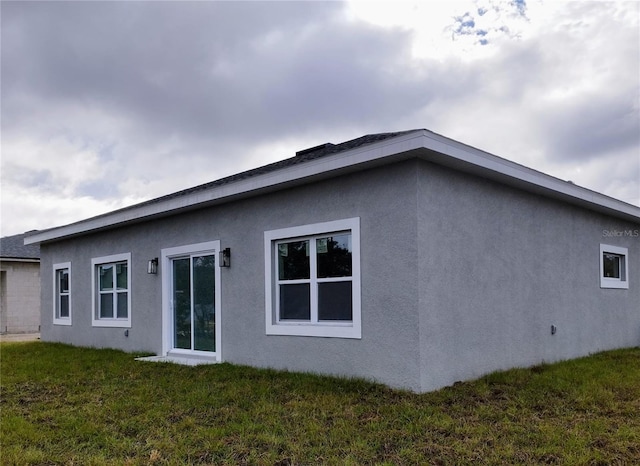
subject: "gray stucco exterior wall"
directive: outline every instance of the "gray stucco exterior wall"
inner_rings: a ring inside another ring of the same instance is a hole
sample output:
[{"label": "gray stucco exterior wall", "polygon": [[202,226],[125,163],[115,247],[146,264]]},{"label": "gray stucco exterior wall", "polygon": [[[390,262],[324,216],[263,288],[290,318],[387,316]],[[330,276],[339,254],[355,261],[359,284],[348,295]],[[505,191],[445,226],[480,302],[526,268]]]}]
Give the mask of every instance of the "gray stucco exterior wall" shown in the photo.
[{"label": "gray stucco exterior wall", "polygon": [[[572,358],[607,349],[637,346],[640,340],[640,225],[622,221],[432,164],[422,163],[419,168],[418,232],[420,281],[420,305],[421,391],[428,391],[498,370]],[[600,243],[628,248],[630,263],[629,289],[600,289]],[[628,236],[614,237],[606,236],[610,231],[627,232]],[[551,335],[552,324],[558,330]]]},{"label": "gray stucco exterior wall", "polygon": [[[147,260],[160,256],[160,249],[220,239],[222,248],[231,247],[233,260],[230,268],[221,270],[222,353],[224,361],[255,366],[362,377],[416,390],[420,389],[417,313],[416,176],[416,161],[412,161],[357,173],[245,200],[153,221],[49,244],[42,245],[43,292],[42,340],[60,341],[82,346],[113,347],[129,351],[146,351],[157,354],[161,352],[161,275],[147,275],[146,270]],[[362,339],[348,339],[289,336],[269,336],[265,334],[264,232],[270,230],[360,216],[362,297]],[[128,252],[132,254],[132,325],[127,338],[122,328],[96,328],[91,326],[91,258]],[[72,327],[53,325],[52,296],[52,264],[71,261]]]},{"label": "gray stucco exterior wall", "polygon": [[[428,391],[498,369],[580,356],[601,349],[640,345],[640,238],[604,238],[603,230],[639,230],[640,225],[630,224],[423,161],[414,159],[242,200],[74,238],[42,244],[42,339],[84,346],[109,347],[160,354],[162,347],[162,273],[147,275],[147,260],[160,256],[160,249],[216,240],[232,251],[232,267],[218,270],[221,275],[222,352],[224,361],[255,366],[361,377],[416,391]],[[360,218],[361,262],[362,339],[351,339],[265,335],[264,231],[356,217]],[[131,252],[131,327],[127,338],[123,329],[91,327],[91,258]],[[629,247],[630,283],[629,290],[604,290],[599,287],[599,243]],[[52,295],[52,265],[71,261],[72,326],[53,325]],[[557,325],[557,334],[550,335],[550,325]]]}]

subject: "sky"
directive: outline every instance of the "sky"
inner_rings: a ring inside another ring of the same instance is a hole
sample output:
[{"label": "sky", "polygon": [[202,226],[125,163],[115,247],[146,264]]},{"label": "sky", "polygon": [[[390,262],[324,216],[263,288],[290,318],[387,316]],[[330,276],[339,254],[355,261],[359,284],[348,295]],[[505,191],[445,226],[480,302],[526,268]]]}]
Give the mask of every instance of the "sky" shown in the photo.
[{"label": "sky", "polygon": [[327,142],[338,143],[367,134],[423,128],[634,205],[640,205],[640,2],[505,0],[392,2],[272,1],[18,2],[0,2],[0,130],[0,234],[4,236],[64,225],[289,157],[297,151]]}]

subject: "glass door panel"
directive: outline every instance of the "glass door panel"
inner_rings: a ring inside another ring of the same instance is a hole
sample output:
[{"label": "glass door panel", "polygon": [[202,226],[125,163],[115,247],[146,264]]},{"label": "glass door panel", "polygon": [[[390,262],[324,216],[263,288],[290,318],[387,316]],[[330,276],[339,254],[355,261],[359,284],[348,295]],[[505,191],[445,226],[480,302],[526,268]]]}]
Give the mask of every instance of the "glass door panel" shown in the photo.
[{"label": "glass door panel", "polygon": [[192,332],[191,317],[191,295],[190,258],[176,259],[172,260],[173,284],[173,297],[174,343],[174,348],[191,349],[191,336]]},{"label": "glass door panel", "polygon": [[197,256],[192,258],[193,284],[193,300],[194,304],[193,308],[194,322],[194,349],[204,351],[215,351],[215,255],[208,255],[204,256]]}]

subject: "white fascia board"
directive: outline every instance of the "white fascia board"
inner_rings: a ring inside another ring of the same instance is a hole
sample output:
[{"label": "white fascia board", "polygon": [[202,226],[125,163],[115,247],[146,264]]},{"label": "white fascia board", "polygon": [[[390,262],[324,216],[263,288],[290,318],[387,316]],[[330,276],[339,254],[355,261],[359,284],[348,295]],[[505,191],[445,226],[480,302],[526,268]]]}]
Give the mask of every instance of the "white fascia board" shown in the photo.
[{"label": "white fascia board", "polygon": [[548,196],[583,206],[592,208],[619,217],[640,223],[640,207],[630,204],[574,184],[463,144],[434,133],[424,132],[425,139],[424,147],[446,157],[425,156],[424,159],[447,165],[459,166],[462,162],[466,167],[465,171],[496,180],[531,191],[543,193]]},{"label": "white fascia board", "polygon": [[0,257],[0,262],[13,262],[34,263],[40,263],[40,259],[24,258],[3,257]]},{"label": "white fascia board", "polygon": [[260,175],[145,205],[135,206],[72,224],[37,233],[26,238],[24,244],[34,244],[103,229],[117,225],[168,214],[249,194],[291,185],[315,177],[328,176],[332,173],[349,171],[361,167],[400,160],[420,153],[423,159],[469,172],[528,190],[537,192],[582,206],[593,207],[608,214],[634,221],[640,221],[640,208],[526,167],[426,130],[417,130],[409,133],[375,143],[300,163]]}]

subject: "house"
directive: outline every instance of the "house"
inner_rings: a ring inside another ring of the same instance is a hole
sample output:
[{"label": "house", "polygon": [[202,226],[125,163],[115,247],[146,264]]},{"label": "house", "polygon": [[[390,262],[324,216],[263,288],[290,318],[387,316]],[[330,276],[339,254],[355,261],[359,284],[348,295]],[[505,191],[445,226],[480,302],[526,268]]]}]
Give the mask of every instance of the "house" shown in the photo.
[{"label": "house", "polygon": [[40,331],[40,249],[37,244],[25,245],[24,240],[27,235],[35,232],[21,234],[0,238],[0,333],[35,333]]},{"label": "house", "polygon": [[339,144],[327,144],[300,151],[292,158],[69,225],[38,232],[27,238],[26,244],[40,244],[42,271],[42,340],[82,345],[153,353],[155,359],[197,363],[224,361],[246,365],[365,378],[422,393],[498,370],[578,357],[596,351],[640,345],[640,208],[525,167],[423,129],[370,135]]}]

